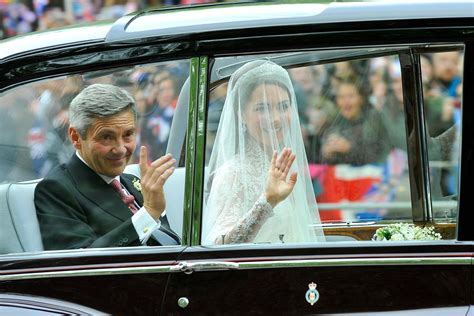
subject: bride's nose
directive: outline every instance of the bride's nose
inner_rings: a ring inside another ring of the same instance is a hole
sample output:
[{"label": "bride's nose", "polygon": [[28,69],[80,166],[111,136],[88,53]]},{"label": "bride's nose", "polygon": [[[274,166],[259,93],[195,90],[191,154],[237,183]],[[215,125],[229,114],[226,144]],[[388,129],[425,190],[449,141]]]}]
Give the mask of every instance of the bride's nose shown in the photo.
[{"label": "bride's nose", "polygon": [[278,106],[273,106],[272,105],[270,114],[271,116],[271,120],[274,124],[276,123],[280,123],[281,119],[281,114],[279,108],[278,110]]}]

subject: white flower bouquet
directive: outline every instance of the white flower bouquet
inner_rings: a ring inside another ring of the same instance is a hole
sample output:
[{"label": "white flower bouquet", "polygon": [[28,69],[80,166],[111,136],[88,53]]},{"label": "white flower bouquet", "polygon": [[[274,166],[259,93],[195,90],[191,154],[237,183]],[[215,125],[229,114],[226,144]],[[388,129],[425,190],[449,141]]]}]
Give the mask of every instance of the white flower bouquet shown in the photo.
[{"label": "white flower bouquet", "polygon": [[437,233],[433,226],[425,227],[420,227],[413,224],[405,223],[398,223],[392,224],[377,229],[372,239],[372,240],[377,241],[393,241],[416,240],[438,240],[442,239],[441,234]]}]

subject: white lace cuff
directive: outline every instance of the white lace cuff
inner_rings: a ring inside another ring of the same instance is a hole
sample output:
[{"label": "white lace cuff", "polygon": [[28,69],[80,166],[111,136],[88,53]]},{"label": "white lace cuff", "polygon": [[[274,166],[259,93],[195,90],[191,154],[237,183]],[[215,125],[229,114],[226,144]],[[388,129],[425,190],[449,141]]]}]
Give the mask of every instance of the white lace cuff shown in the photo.
[{"label": "white lace cuff", "polygon": [[254,239],[262,225],[263,225],[268,218],[274,215],[272,206],[267,202],[265,195],[262,194],[257,200],[251,210],[247,212],[237,225],[227,236],[223,236],[223,243],[241,243],[248,242]]}]

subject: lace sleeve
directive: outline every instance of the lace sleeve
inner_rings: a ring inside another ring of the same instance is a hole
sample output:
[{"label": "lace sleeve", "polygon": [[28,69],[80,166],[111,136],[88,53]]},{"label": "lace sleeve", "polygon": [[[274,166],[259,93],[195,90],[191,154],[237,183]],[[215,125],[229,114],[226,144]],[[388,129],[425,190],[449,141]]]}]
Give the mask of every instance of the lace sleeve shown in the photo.
[{"label": "lace sleeve", "polygon": [[252,241],[254,239],[261,227],[266,221],[269,217],[273,216],[273,210],[272,206],[268,203],[265,197],[261,195],[252,208],[252,209],[247,212],[228,233],[221,242],[228,243],[243,243]]},{"label": "lace sleeve", "polygon": [[208,228],[208,233],[204,230],[205,239],[207,244],[222,244],[250,242],[254,239],[262,225],[273,215],[273,209],[262,194],[249,210],[246,206],[250,203],[244,199],[252,195],[245,191],[246,186],[242,182],[242,177],[236,169],[227,167],[227,171],[218,172],[213,182],[209,200],[207,207],[209,208],[205,220],[211,223]]}]

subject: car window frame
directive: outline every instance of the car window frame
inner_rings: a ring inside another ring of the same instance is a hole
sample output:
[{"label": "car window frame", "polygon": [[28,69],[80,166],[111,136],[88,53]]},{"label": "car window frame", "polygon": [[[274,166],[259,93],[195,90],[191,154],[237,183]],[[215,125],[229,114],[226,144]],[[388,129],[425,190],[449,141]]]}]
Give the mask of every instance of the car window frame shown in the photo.
[{"label": "car window frame", "polygon": [[[74,58],[58,67],[52,72],[47,70],[59,61],[53,57],[53,58],[46,61],[37,61],[30,65],[30,56],[26,57],[19,55],[9,60],[8,63],[14,65],[20,61],[15,67],[20,68],[25,65],[21,63],[25,62],[33,69],[39,70],[37,73],[17,73],[18,77],[12,77],[13,81],[5,81],[0,84],[0,97],[19,87],[37,82],[80,74],[99,72],[113,72],[121,69],[157,63],[164,63],[176,60],[185,60],[189,63],[191,68],[192,60],[197,58],[190,54],[178,58],[171,55],[169,51],[163,56],[159,54],[155,54],[153,58],[149,59],[138,58],[130,59],[120,59],[120,64],[114,63],[100,63],[101,58],[112,58],[114,55],[114,51],[106,50],[100,44],[94,45],[90,43],[83,43],[84,51],[95,50],[92,54],[100,57],[82,68],[75,66]],[[44,250],[39,253],[31,252],[0,254],[0,261],[7,262],[19,260],[42,260],[49,258],[95,257],[104,255],[110,258],[123,255],[124,260],[129,255],[136,255],[138,256],[149,253],[169,253],[171,248],[175,254],[174,259],[187,247],[186,240],[185,224],[183,224],[182,242],[180,245],[165,247],[121,247],[93,248],[65,250]],[[121,56],[125,55],[143,47],[149,47],[149,45],[137,45],[124,49],[119,49]],[[184,137],[182,147],[194,147],[193,141],[194,137]],[[161,45],[157,45],[149,50],[154,52],[163,50]],[[185,185],[184,191],[188,190],[187,187],[192,185],[188,178],[182,185]],[[190,223],[186,218],[185,207],[183,207],[183,223]],[[45,52],[41,51],[36,53],[42,56]],[[189,92],[192,96],[192,84]],[[67,57],[60,57],[59,60],[63,59],[67,59]],[[183,120],[188,123],[188,117]],[[91,56],[87,52],[84,56]],[[186,175],[191,173],[186,170]],[[79,48],[75,47],[73,51]],[[186,160],[186,152],[184,156]]]},{"label": "car window frame", "polygon": [[[420,42],[401,44],[388,44],[380,52],[361,54],[355,54],[351,57],[329,59],[321,64],[338,61],[370,58],[382,56],[398,52],[401,67],[403,87],[405,117],[407,121],[406,127],[411,126],[406,134],[408,157],[412,215],[413,222],[419,225],[434,224],[429,171],[427,143],[427,131],[423,111],[424,101],[419,54],[423,53],[456,50],[466,50],[467,44],[461,40],[451,42]],[[216,54],[200,57],[208,66],[207,72],[209,79],[206,83],[206,99],[199,100],[201,110],[204,106],[204,116],[200,116],[202,120],[195,121],[196,126],[207,126],[207,110],[209,94],[216,84],[228,78],[231,72],[220,78],[210,69],[221,55]],[[191,241],[191,246],[201,246],[201,237],[203,196],[202,192],[196,192],[200,195],[196,197],[192,208],[193,230]],[[255,58],[255,55],[262,54],[262,56],[287,52],[315,52],[318,48],[306,48],[302,49],[290,49],[277,51],[271,50],[252,52],[250,59]],[[203,188],[204,184],[205,154],[205,146],[203,146],[197,163],[199,172],[195,179]],[[380,45],[372,45],[353,46],[349,45],[345,47],[336,47],[342,50],[363,49],[380,48]],[[460,196],[458,193],[458,219],[456,223],[454,240],[458,240],[460,207]],[[244,63],[247,59],[248,54],[236,54],[231,56],[242,57]],[[319,50],[323,51],[336,49],[331,47],[319,48]],[[200,138],[205,138],[205,128],[203,133],[195,134]],[[246,246],[259,248],[259,245],[246,244]],[[409,138],[410,131],[415,137]],[[197,142],[205,144],[205,139]],[[465,63],[463,67],[465,76],[466,69]],[[416,148],[414,152],[408,148]],[[227,57],[230,55],[226,54],[221,57]],[[232,67],[238,67],[238,63]],[[422,165],[422,168],[414,167]],[[211,82],[212,78],[216,81]],[[465,101],[463,96],[463,105]]]}]

